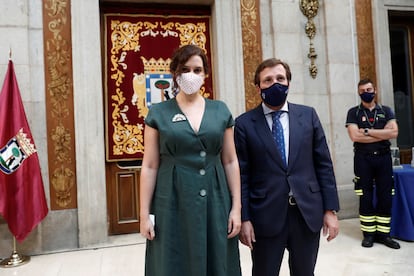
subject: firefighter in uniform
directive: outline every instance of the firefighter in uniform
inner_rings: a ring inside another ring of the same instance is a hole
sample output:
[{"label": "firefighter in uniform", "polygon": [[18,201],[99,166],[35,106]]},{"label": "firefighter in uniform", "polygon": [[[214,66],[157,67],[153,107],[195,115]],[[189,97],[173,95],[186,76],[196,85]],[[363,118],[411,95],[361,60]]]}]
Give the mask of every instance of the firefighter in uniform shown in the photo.
[{"label": "firefighter in uniform", "polygon": [[361,245],[364,247],[372,247],[374,242],[381,243],[391,248],[399,249],[401,245],[390,237],[391,213],[393,189],[393,173],[389,139],[395,139],[398,135],[398,126],[393,111],[389,107],[378,104],[374,101],[376,92],[373,82],[368,79],[363,79],[358,84],[358,93],[361,99],[361,103],[348,111],[346,125],[350,138],[354,143],[354,170],[355,176],[354,181],[356,194],[359,196],[359,211],[360,225],[364,237]]}]

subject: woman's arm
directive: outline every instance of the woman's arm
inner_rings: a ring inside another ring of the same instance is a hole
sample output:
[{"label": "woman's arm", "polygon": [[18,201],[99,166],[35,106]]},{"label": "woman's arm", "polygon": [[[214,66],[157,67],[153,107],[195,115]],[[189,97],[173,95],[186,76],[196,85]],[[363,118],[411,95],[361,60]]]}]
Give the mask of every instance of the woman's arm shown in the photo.
[{"label": "woman's arm", "polygon": [[240,232],[241,224],[241,193],[240,174],[238,161],[235,148],[234,139],[234,134],[232,128],[227,128],[224,134],[223,148],[221,156],[222,163],[225,171],[226,176],[229,189],[231,194],[232,200],[232,207],[229,215],[228,228],[228,238],[234,237]]},{"label": "woman's arm", "polygon": [[159,135],[157,130],[147,125],[145,127],[144,136],[145,148],[140,177],[140,231],[143,236],[151,241],[155,237],[154,226],[151,221],[149,216],[151,203],[156,183],[157,173],[159,165]]}]

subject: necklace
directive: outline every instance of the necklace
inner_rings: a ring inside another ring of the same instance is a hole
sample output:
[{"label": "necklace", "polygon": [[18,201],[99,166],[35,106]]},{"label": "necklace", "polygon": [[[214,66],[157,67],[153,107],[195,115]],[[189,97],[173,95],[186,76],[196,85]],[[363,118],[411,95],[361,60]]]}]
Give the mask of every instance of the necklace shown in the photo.
[{"label": "necklace", "polygon": [[363,111],[367,121],[371,128],[373,128],[373,126],[374,126],[377,114],[377,110],[376,109],[371,123],[371,119],[367,114],[365,108]]}]

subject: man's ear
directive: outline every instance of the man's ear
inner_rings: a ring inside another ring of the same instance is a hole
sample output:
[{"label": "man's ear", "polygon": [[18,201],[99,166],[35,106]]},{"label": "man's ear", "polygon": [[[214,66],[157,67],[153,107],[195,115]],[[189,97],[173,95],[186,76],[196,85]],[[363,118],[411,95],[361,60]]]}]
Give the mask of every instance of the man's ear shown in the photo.
[{"label": "man's ear", "polygon": [[261,90],[259,86],[259,85],[256,84],[255,87],[258,94],[260,94],[260,90]]}]

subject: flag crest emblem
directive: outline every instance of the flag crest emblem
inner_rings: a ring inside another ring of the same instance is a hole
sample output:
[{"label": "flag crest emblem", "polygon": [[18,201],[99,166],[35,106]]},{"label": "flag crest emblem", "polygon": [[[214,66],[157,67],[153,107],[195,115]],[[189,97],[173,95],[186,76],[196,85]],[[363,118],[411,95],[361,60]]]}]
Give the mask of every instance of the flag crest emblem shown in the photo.
[{"label": "flag crest emblem", "polygon": [[0,149],[0,170],[7,174],[10,174],[17,170],[25,159],[29,157],[32,154],[36,152],[36,150],[34,146],[31,142],[29,138],[27,138],[27,134],[23,132],[23,129],[20,129],[16,136],[12,137],[4,147]]}]

